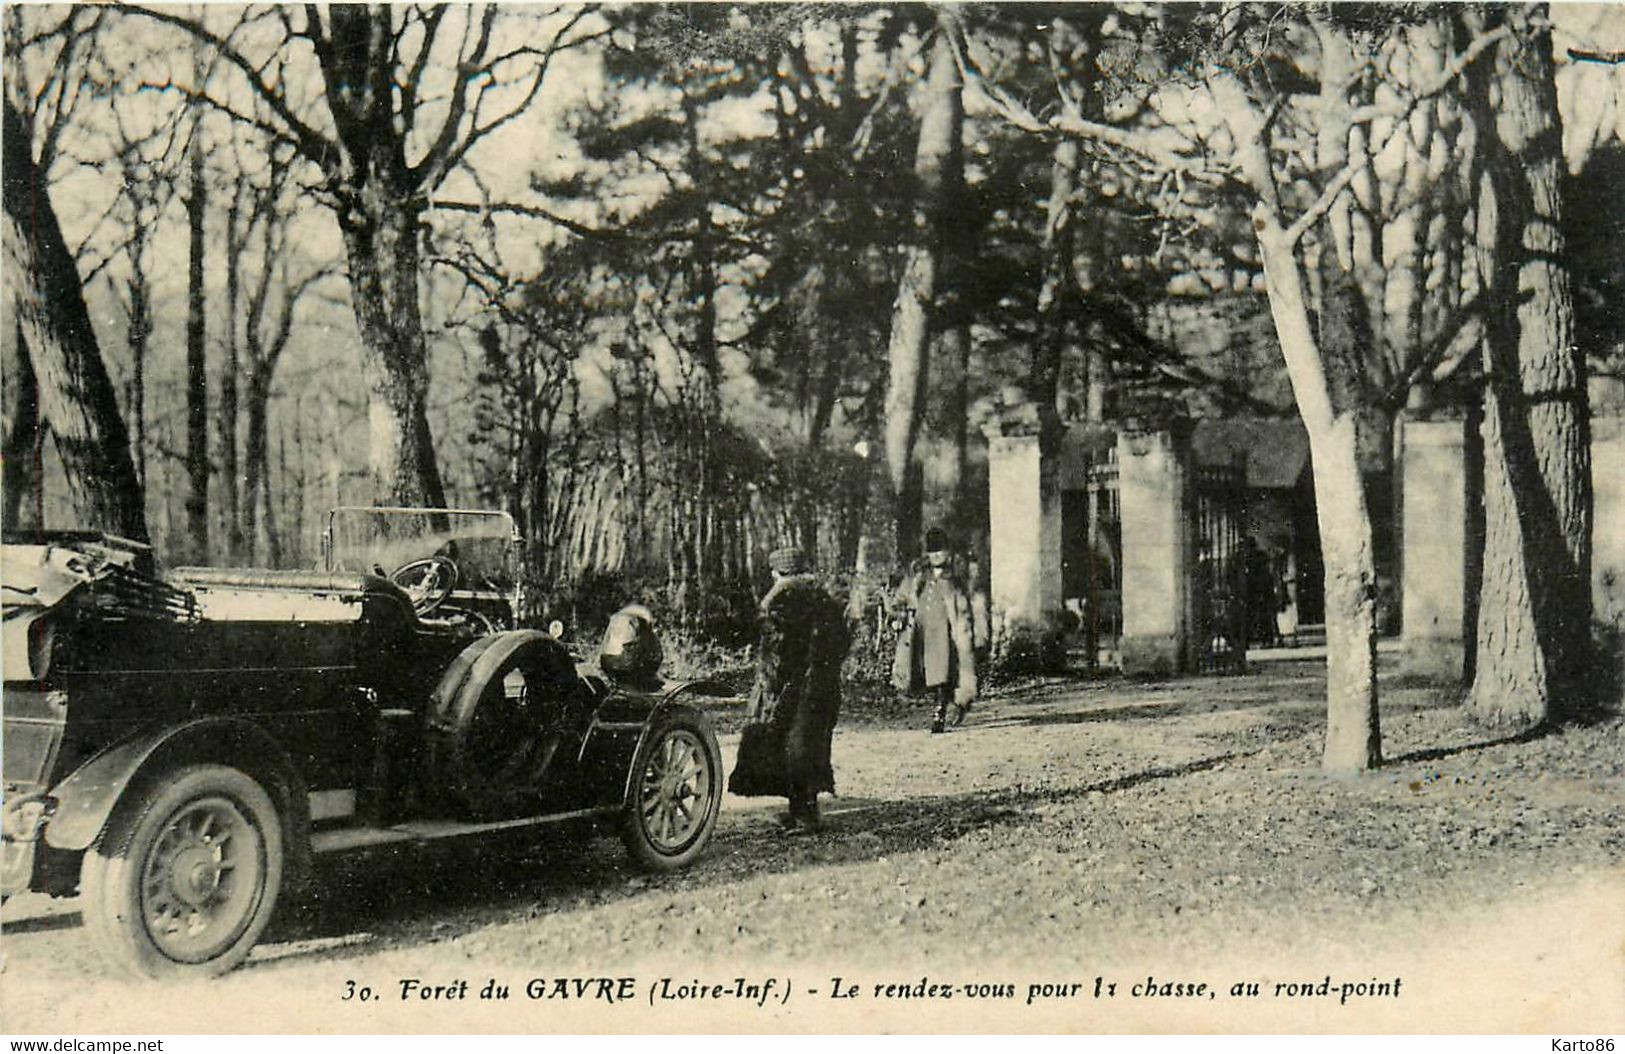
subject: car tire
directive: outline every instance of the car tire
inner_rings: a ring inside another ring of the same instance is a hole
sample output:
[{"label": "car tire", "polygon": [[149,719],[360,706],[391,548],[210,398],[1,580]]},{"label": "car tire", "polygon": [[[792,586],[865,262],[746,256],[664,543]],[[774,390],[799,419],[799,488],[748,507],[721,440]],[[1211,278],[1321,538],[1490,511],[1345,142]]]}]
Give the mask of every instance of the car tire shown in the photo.
[{"label": "car tire", "polygon": [[701,854],[714,832],[723,789],[721,754],[709,722],[701,715],[685,708],[658,713],[637,751],[631,771],[622,820],[622,838],[635,864],[649,871],[664,872],[682,869]]},{"label": "car tire", "polygon": [[267,792],[242,771],[221,765],[197,764],[170,771],[121,804],[96,845],[84,855],[81,872],[81,907],[90,936],[125,971],[151,978],[206,977],[228,972],[246,958],[273,915],[285,870],[281,821]]},{"label": "car tire", "polygon": [[579,679],[564,647],[544,634],[520,631],[482,639],[469,646],[432,693],[426,711],[427,725],[423,777],[433,796],[455,815],[477,821],[498,821],[537,813],[544,804],[541,794],[545,777],[564,733],[574,694],[580,691]]}]

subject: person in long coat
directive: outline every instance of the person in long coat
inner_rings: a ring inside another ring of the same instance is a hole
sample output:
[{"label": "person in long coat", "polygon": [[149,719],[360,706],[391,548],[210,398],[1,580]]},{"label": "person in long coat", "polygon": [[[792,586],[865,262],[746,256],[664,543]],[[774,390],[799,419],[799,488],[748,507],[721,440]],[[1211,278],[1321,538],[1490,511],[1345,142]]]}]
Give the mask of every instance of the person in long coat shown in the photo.
[{"label": "person in long coat", "polygon": [[901,691],[925,690],[936,703],[931,732],[944,732],[950,705],[954,706],[954,725],[962,722],[977,693],[976,665],[971,605],[967,593],[953,573],[947,535],[935,527],[926,534],[925,557],[911,568],[900,588],[900,602],[910,616],[901,631],[894,666],[894,685]]},{"label": "person in long coat", "polygon": [[785,796],[790,808],[783,820],[788,828],[815,829],[819,824],[817,794],[835,792],[831,755],[831,739],[841,703],[840,671],[852,638],[843,608],[809,572],[804,555],[797,549],[779,549],[769,556],[775,582],[760,603],[761,630],[759,662],[750,721],[743,730],[736,765],[729,779],[729,792],[746,796]]}]

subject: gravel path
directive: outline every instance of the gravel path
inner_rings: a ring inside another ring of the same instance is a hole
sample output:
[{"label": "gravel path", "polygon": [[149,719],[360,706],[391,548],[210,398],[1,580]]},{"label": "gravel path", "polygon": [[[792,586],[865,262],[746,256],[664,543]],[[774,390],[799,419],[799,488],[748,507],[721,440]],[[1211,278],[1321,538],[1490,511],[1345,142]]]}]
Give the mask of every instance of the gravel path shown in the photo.
[{"label": "gravel path", "polygon": [[[1499,739],[1469,727],[1438,693],[1391,683],[1384,692],[1385,768],[1358,780],[1329,780],[1316,770],[1324,684],[1314,663],[1277,663],[1252,676],[1159,684],[1027,682],[986,701],[955,734],[927,736],[921,710],[856,703],[834,746],[841,795],[826,806],[826,831],[786,837],[771,821],[780,802],[727,798],[714,847],[691,871],[653,879],[632,872],[615,842],[378,854],[325,865],[314,891],[285,910],[247,967],[203,988],[132,988],[111,980],[83,936],[75,904],[22,896],[5,907],[0,1007],[6,1032],[222,1030],[655,1029],[934,1029],[1462,1031],[1625,1032],[1625,722],[1616,720],[1539,739]],[[775,977],[795,994],[778,1008],[745,1000],[649,1001],[657,981],[725,981]],[[634,1005],[517,998],[530,977],[636,976]],[[399,978],[510,982],[513,1003],[400,1001]],[[1208,985],[1200,997],[1131,995],[1146,980]],[[1403,977],[1399,996],[1337,998],[1340,983],[1382,984]],[[861,984],[857,998],[829,999],[833,976]],[[380,995],[365,1005],[342,999],[351,979]],[[949,998],[914,999],[920,981],[947,986]],[[1234,983],[1259,983],[1260,997],[1230,994]],[[1056,984],[1061,994],[1028,996],[1031,984]],[[1094,997],[1095,977],[1120,989]],[[737,735],[723,737],[729,764]]]}]

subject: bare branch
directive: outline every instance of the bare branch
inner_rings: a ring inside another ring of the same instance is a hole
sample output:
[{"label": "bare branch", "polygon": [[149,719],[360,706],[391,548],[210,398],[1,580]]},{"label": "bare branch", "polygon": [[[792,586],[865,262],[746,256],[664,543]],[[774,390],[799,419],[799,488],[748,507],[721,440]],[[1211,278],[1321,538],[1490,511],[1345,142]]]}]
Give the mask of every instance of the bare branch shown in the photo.
[{"label": "bare branch", "polygon": [[423,18],[424,38],[405,80],[399,84],[401,91],[401,116],[403,127],[403,135],[411,133],[415,126],[417,104],[417,87],[421,82],[428,63],[444,16],[448,8],[444,6],[435,6]]},{"label": "bare branch", "polygon": [[1201,182],[1218,185],[1225,181],[1225,176],[1208,168],[1199,160],[1170,149],[1145,132],[1138,132],[1086,119],[1072,107],[1064,106],[1059,113],[1047,119],[1041,118],[1023,103],[984,75],[981,65],[970,55],[968,46],[962,50],[956,43],[955,55],[966,83],[974,83],[993,107],[1010,123],[1021,130],[1040,135],[1062,135],[1106,144],[1124,149],[1165,169],[1177,171]]},{"label": "bare branch", "polygon": [[[454,89],[453,114],[449,114],[440,138],[413,170],[421,181],[419,185],[438,186],[443,176],[459,165],[475,145],[525,112],[540,93],[555,57],[562,52],[576,48],[609,35],[609,28],[569,38],[570,34],[597,8],[583,7],[575,12],[554,34],[547,47],[519,46],[475,67],[481,59],[475,58],[461,68],[467,71]],[[538,59],[527,90],[521,100],[499,116],[483,123],[478,120],[479,106],[492,82],[482,83],[476,95],[475,109],[467,133],[458,138],[462,116],[467,113],[467,90],[477,80],[494,77],[496,68],[523,56],[532,56]],[[489,28],[487,24],[476,54],[481,56],[488,42]]]},{"label": "bare branch", "polygon": [[266,349],[266,360],[268,367],[273,368],[285,349],[291,336],[295,311],[301,298],[318,283],[336,275],[339,269],[330,264],[320,268],[289,287],[284,297],[273,337]]},{"label": "bare branch", "polygon": [[66,38],[53,67],[52,76],[57,81],[57,90],[50,123],[40,144],[38,164],[42,170],[48,170],[55,158],[62,133],[76,110],[83,86],[83,80],[73,74],[78,61],[77,53],[82,45],[91,46],[102,22],[102,14],[99,10],[83,30],[76,27],[77,16],[84,9],[75,7],[63,27]]},{"label": "bare branch", "polygon": [[1480,293],[1454,309],[1416,356],[1414,365],[1395,379],[1382,394],[1382,401],[1395,409],[1403,405],[1416,384],[1425,379],[1437,383],[1447,379],[1456,372],[1478,346],[1477,337],[1481,328],[1482,294]]},{"label": "bare branch", "polygon": [[1511,28],[1504,24],[1475,38],[1459,53],[1442,66],[1430,80],[1400,104],[1375,104],[1357,108],[1351,117],[1352,124],[1365,123],[1386,118],[1393,119],[1396,124],[1403,124],[1421,103],[1437,96],[1453,83],[1463,72],[1487,50],[1510,36]]},{"label": "bare branch", "polygon": [[238,123],[252,127],[266,135],[274,143],[286,144],[298,150],[301,145],[282,128],[259,116],[242,112],[203,91],[185,86],[171,80],[160,83],[143,81],[137,87],[142,90],[176,94],[191,103],[207,106]]},{"label": "bare branch", "polygon": [[1408,120],[1418,106],[1442,92],[1480,56],[1510,34],[1510,27],[1503,25],[1493,31],[1479,36],[1447,63],[1429,83],[1400,106],[1366,106],[1355,111],[1353,122],[1370,121],[1380,117],[1391,118],[1393,122],[1381,147],[1364,150],[1341,169],[1307,210],[1285,230],[1286,235],[1294,245],[1329,211],[1344,191],[1372,162],[1374,158],[1383,154],[1398,136],[1409,132]]},{"label": "bare branch", "polygon": [[479,37],[472,53],[465,59],[459,58],[457,82],[454,86],[446,115],[439,130],[419,164],[411,170],[419,185],[437,186],[439,180],[433,177],[448,170],[445,164],[457,144],[458,136],[468,105],[467,87],[486,72],[481,68],[489,45],[497,10],[494,5],[483,8]]},{"label": "bare branch", "polygon": [[515,203],[474,203],[437,199],[432,199],[428,205],[435,209],[479,215],[499,214],[520,216],[545,220],[583,237],[603,239],[610,238],[636,238],[636,234],[623,230],[595,228],[560,215],[546,208]]},{"label": "bare branch", "polygon": [[254,65],[234,47],[196,21],[173,14],[169,9],[155,9],[120,2],[115,9],[174,27],[207,44],[222,58],[241,72],[251,88],[286,126],[293,142],[306,157],[327,172],[336,162],[336,149],[332,142],[297,116],[282,95],[268,85]]},{"label": "bare branch", "polygon": [[1600,63],[1614,65],[1625,64],[1625,50],[1603,51],[1572,48],[1566,50],[1570,58],[1577,61]]}]

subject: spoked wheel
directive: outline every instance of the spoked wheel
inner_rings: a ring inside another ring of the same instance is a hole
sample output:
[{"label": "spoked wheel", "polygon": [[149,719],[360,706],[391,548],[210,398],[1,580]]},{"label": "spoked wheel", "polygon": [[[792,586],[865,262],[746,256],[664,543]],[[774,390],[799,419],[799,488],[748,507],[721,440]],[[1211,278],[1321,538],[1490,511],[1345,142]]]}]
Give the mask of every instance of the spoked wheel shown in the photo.
[{"label": "spoked wheel", "polygon": [[269,796],[252,779],[234,768],[199,764],[176,771],[116,813],[98,846],[86,854],[80,879],[86,922],[105,950],[126,969],[151,977],[219,974],[244,960],[270,919],[279,892],[283,866],[281,826]]},{"label": "spoked wheel", "polygon": [[720,753],[708,723],[699,714],[679,710],[658,717],[635,759],[622,836],[635,862],[651,870],[674,870],[685,866],[701,853],[713,832],[719,808],[722,787]]}]

